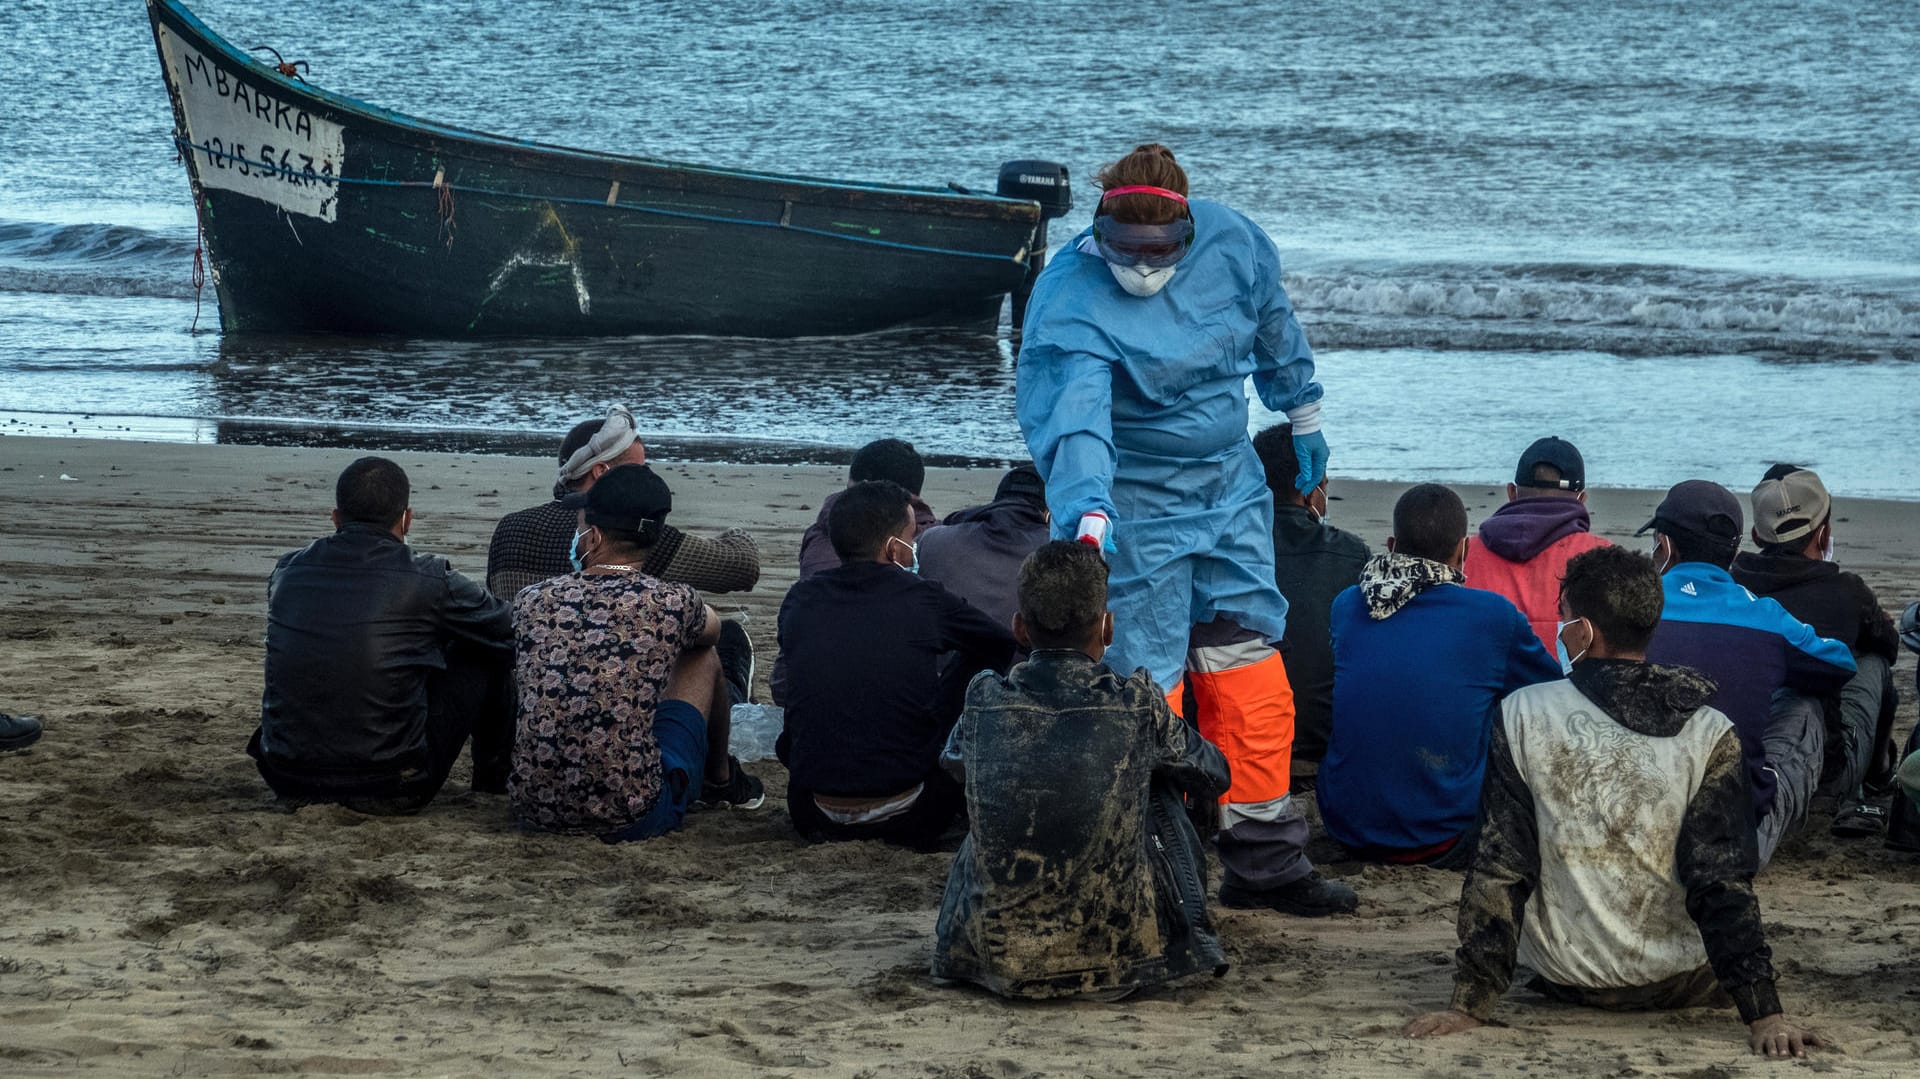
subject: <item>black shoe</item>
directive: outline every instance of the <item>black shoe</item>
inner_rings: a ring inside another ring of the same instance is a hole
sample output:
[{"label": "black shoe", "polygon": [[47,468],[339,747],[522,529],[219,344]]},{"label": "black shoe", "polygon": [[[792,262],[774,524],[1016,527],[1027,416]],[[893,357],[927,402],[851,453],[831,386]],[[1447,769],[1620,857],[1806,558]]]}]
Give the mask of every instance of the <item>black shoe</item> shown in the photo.
[{"label": "black shoe", "polygon": [[1885,832],[1890,814],[1887,806],[1871,801],[1859,801],[1843,806],[1836,814],[1830,826],[1831,835],[1844,838],[1863,838],[1881,835]]},{"label": "black shoe", "polygon": [[695,808],[758,809],[764,803],[764,786],[761,780],[744,771],[737,758],[729,756],[729,778],[723,783],[704,782],[699,798],[693,803]]},{"label": "black shoe", "polygon": [[753,645],[743,627],[737,621],[727,620],[722,622],[720,637],[716,649],[733,704],[750,703],[755,664]]},{"label": "black shoe", "polygon": [[1353,889],[1339,882],[1327,880],[1315,871],[1300,879],[1277,888],[1259,891],[1223,882],[1219,894],[1219,902],[1226,907],[1236,909],[1270,909],[1302,917],[1318,917],[1353,912],[1357,907],[1357,896]]},{"label": "black shoe", "polygon": [[0,713],[0,751],[11,751],[25,748],[36,742],[42,736],[42,725],[36,718],[25,716],[14,716]]}]

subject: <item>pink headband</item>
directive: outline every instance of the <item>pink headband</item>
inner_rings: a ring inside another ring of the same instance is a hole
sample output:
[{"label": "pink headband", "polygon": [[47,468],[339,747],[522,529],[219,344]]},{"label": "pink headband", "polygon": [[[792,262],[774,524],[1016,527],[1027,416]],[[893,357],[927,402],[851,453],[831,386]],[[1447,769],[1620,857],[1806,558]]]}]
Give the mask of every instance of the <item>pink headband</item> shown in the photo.
[{"label": "pink headband", "polygon": [[1103,203],[1109,199],[1122,195],[1133,194],[1149,194],[1173,200],[1185,207],[1188,203],[1187,198],[1179,193],[1163,188],[1149,185],[1130,185],[1107,190],[1103,193],[1100,201]]}]

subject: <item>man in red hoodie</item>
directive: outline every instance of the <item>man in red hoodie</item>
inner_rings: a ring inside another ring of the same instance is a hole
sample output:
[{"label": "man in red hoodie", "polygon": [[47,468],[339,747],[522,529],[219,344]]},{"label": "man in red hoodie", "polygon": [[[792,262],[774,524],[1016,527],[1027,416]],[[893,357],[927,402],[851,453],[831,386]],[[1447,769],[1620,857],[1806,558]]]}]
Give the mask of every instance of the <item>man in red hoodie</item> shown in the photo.
[{"label": "man in red hoodie", "polygon": [[1567,562],[1577,555],[1609,543],[1592,533],[1586,502],[1584,464],[1581,454],[1570,442],[1549,435],[1532,443],[1519,459],[1514,481],[1507,485],[1508,502],[1479,526],[1479,543],[1471,545],[1463,568],[1466,586],[1496,592],[1506,597],[1524,614],[1546,648],[1557,651],[1558,610],[1561,582]]}]

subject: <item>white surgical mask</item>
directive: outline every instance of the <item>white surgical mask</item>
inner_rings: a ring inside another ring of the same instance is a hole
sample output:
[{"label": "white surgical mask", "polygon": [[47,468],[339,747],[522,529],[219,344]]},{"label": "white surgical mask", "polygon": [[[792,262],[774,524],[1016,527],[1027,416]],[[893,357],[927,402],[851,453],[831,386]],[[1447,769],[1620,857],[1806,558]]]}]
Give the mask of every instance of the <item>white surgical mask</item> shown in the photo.
[{"label": "white surgical mask", "polygon": [[1326,524],[1330,516],[1330,501],[1324,491],[1316,489],[1315,493],[1319,495],[1319,504],[1317,508],[1311,503],[1311,497],[1307,508],[1313,513],[1318,523]]},{"label": "white surgical mask", "polygon": [[1667,561],[1662,557],[1661,546],[1657,537],[1650,555],[1656,566],[1656,574],[1663,574],[1667,566]]},{"label": "white surgical mask", "polygon": [[1830,531],[1823,545],[1821,555],[1822,561],[1830,563],[1834,562],[1835,558],[1835,551],[1831,532]]},{"label": "white surgical mask", "polygon": [[1591,637],[1588,647],[1584,648],[1578,653],[1569,657],[1564,640],[1561,635],[1566,627],[1586,621],[1584,617],[1573,622],[1558,622],[1555,635],[1557,655],[1564,674],[1571,674],[1574,665],[1586,654],[1590,647]]},{"label": "white surgical mask", "polygon": [[902,540],[897,537],[889,537],[889,542],[898,543],[908,548],[912,559],[910,566],[899,567],[910,573],[918,575],[920,570],[917,548],[917,542],[912,543]]},{"label": "white surgical mask", "polygon": [[1144,298],[1152,296],[1162,289],[1175,273],[1178,267],[1151,268],[1143,264],[1129,267],[1108,263],[1108,268],[1121,287],[1132,296]]}]

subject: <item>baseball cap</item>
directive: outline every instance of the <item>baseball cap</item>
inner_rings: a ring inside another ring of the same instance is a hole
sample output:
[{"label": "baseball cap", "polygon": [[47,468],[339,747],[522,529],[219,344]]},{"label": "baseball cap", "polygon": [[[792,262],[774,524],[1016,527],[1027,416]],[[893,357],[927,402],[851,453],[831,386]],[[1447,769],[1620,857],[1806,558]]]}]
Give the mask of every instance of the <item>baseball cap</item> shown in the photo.
[{"label": "baseball cap", "polygon": [[1656,529],[1667,534],[1685,533],[1704,539],[1737,544],[1742,530],[1743,514],[1737,497],[1721,485],[1705,480],[1687,480],[1671,487],[1648,522],[1635,531],[1636,536]]},{"label": "baseball cap", "polygon": [[1552,466],[1561,477],[1556,486],[1560,489],[1575,492],[1583,491],[1585,483],[1583,458],[1575,446],[1560,438],[1548,435],[1532,443],[1521,456],[1516,470],[1514,484],[1521,487],[1535,487],[1550,486],[1534,478],[1535,469],[1541,465]]},{"label": "baseball cap", "polygon": [[1751,497],[1756,537],[1764,544],[1776,544],[1804,539],[1828,518],[1831,506],[1830,496],[1818,476],[1813,471],[1801,469],[1778,478],[1764,480],[1754,488]]},{"label": "baseball cap", "polygon": [[1012,498],[1022,498],[1037,504],[1045,505],[1045,485],[1036,468],[1030,464],[1021,464],[1015,466],[1006,473],[999,483],[994,496],[994,502]]},{"label": "baseball cap", "polygon": [[562,505],[570,509],[583,509],[588,525],[640,532],[642,522],[662,520],[671,510],[671,492],[666,483],[647,465],[630,464],[616,467],[608,471],[586,491],[573,493],[562,500]]}]

